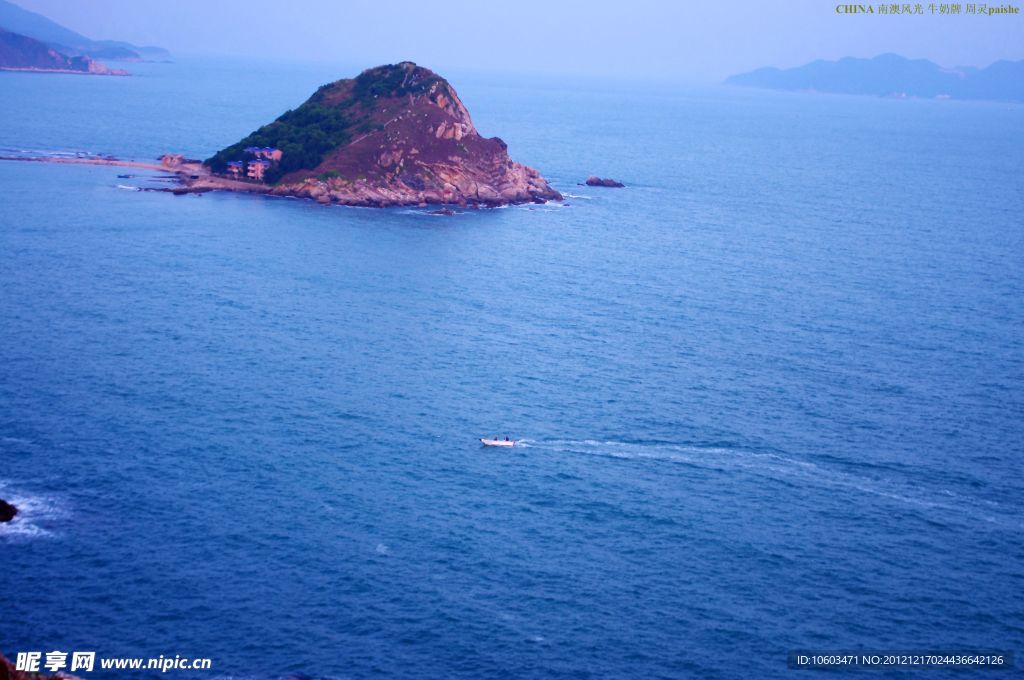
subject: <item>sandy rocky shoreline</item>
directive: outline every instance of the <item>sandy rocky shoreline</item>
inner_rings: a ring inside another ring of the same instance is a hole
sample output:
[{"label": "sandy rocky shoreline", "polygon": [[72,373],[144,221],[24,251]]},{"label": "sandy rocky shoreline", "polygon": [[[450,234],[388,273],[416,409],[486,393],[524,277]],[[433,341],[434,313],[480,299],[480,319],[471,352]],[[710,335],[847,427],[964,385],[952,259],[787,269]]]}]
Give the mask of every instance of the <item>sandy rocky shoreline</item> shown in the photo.
[{"label": "sandy rocky shoreline", "polygon": [[[298,183],[271,185],[213,175],[201,160],[189,159],[179,154],[166,154],[160,157],[159,162],[150,162],[121,159],[109,155],[100,156],[83,154],[74,156],[54,155],[40,156],[18,155],[0,155],[0,161],[33,162],[78,165],[89,165],[131,168],[163,173],[163,178],[172,180],[176,185],[171,187],[135,187],[141,191],[169,192],[175,195],[198,194],[214,191],[260,194],[310,199],[319,203],[369,207],[437,207],[438,213],[451,214],[446,206],[473,207],[494,207],[508,203],[545,202],[549,200],[563,200],[561,195],[537,197],[531,201],[506,201],[497,196],[495,200],[468,200],[463,196],[449,200],[437,200],[437,197],[418,195],[367,185],[342,193],[332,190],[328,184],[314,179],[308,179]],[[592,176],[579,185],[614,187],[623,187],[619,181]]]},{"label": "sandy rocky shoreline", "polygon": [[131,75],[128,71],[121,69],[112,69],[96,62],[92,62],[87,70],[82,70],[58,68],[14,67],[10,66],[0,67],[0,71],[26,73],[57,74],[113,76],[126,77]]},{"label": "sandy rocky shoreline", "polygon": [[232,180],[212,175],[201,161],[184,158],[176,154],[166,154],[157,162],[149,162],[121,159],[109,156],[0,156],[0,161],[34,162],[79,165],[90,165],[133,168],[167,173],[180,184],[172,188],[140,187],[141,190],[169,192],[176,194],[199,193],[216,190],[257,193],[268,193],[272,187],[265,185],[243,181]]},{"label": "sandy rocky shoreline", "polygon": [[[473,207],[495,207],[512,201],[466,199],[461,197],[450,201],[443,201],[367,185],[343,194],[333,190],[325,183],[311,178],[298,183],[271,185],[213,175],[201,160],[189,159],[179,154],[165,154],[156,162],[150,162],[122,159],[111,156],[56,156],[0,155],[0,161],[34,162],[79,165],[89,165],[130,168],[160,172],[178,184],[172,187],[137,187],[142,191],[168,192],[177,195],[198,194],[214,191],[225,191],[310,199],[319,203],[367,207],[432,207],[442,208],[446,206]],[[544,203],[540,199],[532,201],[515,201]]]}]

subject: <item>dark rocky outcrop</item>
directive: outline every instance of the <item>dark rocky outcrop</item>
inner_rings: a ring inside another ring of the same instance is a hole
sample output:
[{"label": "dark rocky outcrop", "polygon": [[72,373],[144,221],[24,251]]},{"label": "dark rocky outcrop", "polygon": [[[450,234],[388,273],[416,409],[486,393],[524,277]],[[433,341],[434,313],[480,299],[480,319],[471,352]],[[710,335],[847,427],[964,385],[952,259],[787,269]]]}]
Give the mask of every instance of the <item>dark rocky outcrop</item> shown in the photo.
[{"label": "dark rocky outcrop", "polygon": [[16,507],[0,498],[0,522],[9,522],[17,515],[18,511]]},{"label": "dark rocky outcrop", "polygon": [[283,156],[266,171],[270,194],[304,197],[323,203],[368,206],[443,204],[487,206],[558,200],[562,198],[536,170],[512,161],[507,152],[507,145],[500,138],[482,138],[453,87],[442,77],[409,61],[367,70],[354,79],[341,80],[322,86],[307,102],[205,161],[213,173],[222,173],[229,160],[245,160],[246,147],[280,148]]},{"label": "dark rocky outcrop", "polygon": [[595,176],[589,176],[586,181],[586,186],[617,188],[622,188],[625,186],[622,182],[609,178],[602,178]]}]

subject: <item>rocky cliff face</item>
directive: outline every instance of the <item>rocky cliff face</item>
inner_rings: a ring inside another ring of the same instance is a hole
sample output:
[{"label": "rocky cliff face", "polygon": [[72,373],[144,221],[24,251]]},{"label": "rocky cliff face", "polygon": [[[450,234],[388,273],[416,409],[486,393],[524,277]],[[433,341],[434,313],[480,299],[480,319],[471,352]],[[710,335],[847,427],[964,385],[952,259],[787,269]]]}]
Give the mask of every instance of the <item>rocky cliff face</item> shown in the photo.
[{"label": "rocky cliff face", "polygon": [[17,70],[50,71],[71,72],[104,75],[127,75],[124,71],[112,70],[86,56],[68,56],[35,39],[0,28],[0,69]]},{"label": "rocky cliff face", "polygon": [[447,81],[431,71],[408,62],[370,69],[354,79],[341,80],[321,87],[306,103],[206,162],[215,170],[247,146],[276,146],[284,151],[276,174],[271,172],[272,194],[310,197],[323,203],[370,206],[444,204],[491,206],[562,199],[537,171],[510,160],[505,142],[498,138],[483,138],[477,131],[465,106]]}]

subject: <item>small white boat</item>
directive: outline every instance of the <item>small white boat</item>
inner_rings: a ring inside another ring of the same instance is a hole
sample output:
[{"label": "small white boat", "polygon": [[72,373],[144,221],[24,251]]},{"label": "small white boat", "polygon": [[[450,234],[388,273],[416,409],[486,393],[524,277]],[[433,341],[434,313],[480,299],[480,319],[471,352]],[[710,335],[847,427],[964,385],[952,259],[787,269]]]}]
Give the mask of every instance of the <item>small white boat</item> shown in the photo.
[{"label": "small white boat", "polygon": [[481,438],[480,441],[484,446],[511,447],[515,445],[515,441],[511,440],[505,440],[493,439]]}]

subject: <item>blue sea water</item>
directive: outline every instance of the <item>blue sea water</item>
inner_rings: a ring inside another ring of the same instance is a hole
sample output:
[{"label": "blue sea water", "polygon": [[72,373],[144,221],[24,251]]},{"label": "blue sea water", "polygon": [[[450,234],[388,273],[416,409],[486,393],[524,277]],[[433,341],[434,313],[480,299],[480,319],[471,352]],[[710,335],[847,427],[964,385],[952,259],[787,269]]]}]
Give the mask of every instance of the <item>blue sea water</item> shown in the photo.
[{"label": "blue sea water", "polygon": [[[1024,148],[1021,105],[877,99],[645,84],[486,79],[472,74],[452,79],[483,134],[505,138],[515,159],[537,166],[566,196],[567,205],[525,206],[439,217],[421,211],[328,208],[302,201],[219,194],[183,197],[118,188],[158,184],[158,178],[117,179],[126,169],[0,162],[0,494],[24,509],[17,521],[0,529],[0,651],[96,650],[100,656],[209,656],[213,670],[176,677],[276,678],[293,673],[332,677],[779,677],[791,649],[1024,649]],[[138,65],[132,79],[0,73],[2,149],[95,152],[147,160],[172,149],[202,158],[298,103],[323,82],[357,72],[354,67],[188,62]],[[621,178],[630,186],[618,191],[577,186],[589,173]],[[490,434],[524,439],[512,450],[481,449],[476,439]]]}]

